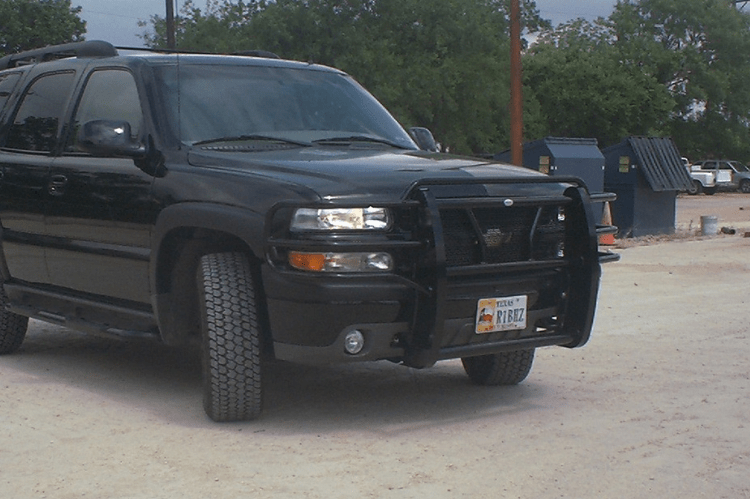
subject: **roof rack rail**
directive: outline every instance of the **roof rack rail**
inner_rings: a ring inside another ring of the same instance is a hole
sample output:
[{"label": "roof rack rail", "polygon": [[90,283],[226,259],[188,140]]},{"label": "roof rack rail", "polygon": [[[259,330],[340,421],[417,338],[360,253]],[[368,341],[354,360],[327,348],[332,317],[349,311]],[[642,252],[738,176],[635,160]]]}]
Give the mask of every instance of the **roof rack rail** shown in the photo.
[{"label": "roof rack rail", "polygon": [[268,58],[273,59],[281,59],[278,55],[272,52],[264,50],[248,50],[246,51],[234,52],[229,55],[245,56],[252,57]]},{"label": "roof rack rail", "polygon": [[14,67],[59,59],[69,57],[109,57],[118,55],[117,49],[110,43],[97,40],[92,41],[86,41],[50,46],[39,49],[32,50],[6,56],[0,59],[0,70]]},{"label": "roof rack rail", "polygon": [[173,54],[209,55],[228,55],[254,57],[274,59],[282,59],[279,55],[269,51],[256,49],[232,52],[227,54],[194,50],[161,48],[139,47],[133,47],[117,46],[116,48],[120,50],[158,53]]}]

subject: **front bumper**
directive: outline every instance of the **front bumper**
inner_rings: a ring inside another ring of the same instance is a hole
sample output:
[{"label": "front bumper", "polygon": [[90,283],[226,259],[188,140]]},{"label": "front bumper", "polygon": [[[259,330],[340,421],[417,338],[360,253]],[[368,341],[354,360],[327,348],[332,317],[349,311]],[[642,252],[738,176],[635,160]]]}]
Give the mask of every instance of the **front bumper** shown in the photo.
[{"label": "front bumper", "polygon": [[[581,180],[569,178],[532,177],[519,180],[473,179],[459,184],[473,195],[447,197],[441,194],[455,191],[456,179],[426,181],[415,184],[404,199],[392,208],[401,211],[402,224],[389,234],[376,237],[298,237],[284,231],[280,221],[289,210],[282,205],[269,216],[269,226],[278,228],[268,234],[268,264],[263,267],[263,283],[275,355],[278,359],[309,363],[334,363],[369,360],[390,359],[415,367],[427,367],[440,360],[552,345],[581,346],[588,340],[594,316],[600,273],[600,259],[607,261],[616,257],[598,253],[597,234],[611,230],[594,224],[591,207],[592,200]],[[286,268],[283,257],[288,249],[354,251],[365,248],[393,252],[401,263],[394,272],[381,275],[314,275]],[[537,213],[529,227],[510,228],[504,243],[524,242],[523,257],[492,257],[480,229],[467,247],[482,246],[473,257],[454,250],[458,239],[474,236],[455,234],[449,218],[465,212],[474,220],[473,210],[492,213],[493,219],[505,219],[511,207]],[[528,317],[525,329],[487,334],[475,333],[478,299],[527,295]],[[343,347],[346,334],[356,329],[365,336],[365,348],[356,355],[348,355]],[[566,216],[557,228],[541,223],[541,214],[564,205]],[[543,247],[550,244],[564,244],[564,253],[558,256]],[[518,183],[523,185],[520,195],[512,195]],[[497,196],[497,190],[512,194]],[[604,196],[593,201],[612,199]]]}]

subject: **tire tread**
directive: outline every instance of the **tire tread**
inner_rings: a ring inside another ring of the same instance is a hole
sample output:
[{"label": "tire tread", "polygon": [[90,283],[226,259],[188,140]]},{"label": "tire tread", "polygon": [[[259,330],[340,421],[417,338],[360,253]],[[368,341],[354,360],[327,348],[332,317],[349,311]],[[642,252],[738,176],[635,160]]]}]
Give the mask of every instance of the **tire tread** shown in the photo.
[{"label": "tire tread", "polygon": [[245,255],[241,253],[218,253],[206,255],[201,259],[198,273],[199,295],[201,299],[204,393],[204,409],[212,420],[219,422],[252,420],[259,416],[262,408],[261,361],[261,335],[256,305],[251,266]]},{"label": "tire tread", "polygon": [[0,285],[0,354],[9,354],[14,352],[20,348],[25,338],[28,327],[28,317],[16,314],[6,309],[7,301],[7,296]]},{"label": "tire tread", "polygon": [[491,386],[514,385],[523,381],[528,375],[532,367],[535,351],[534,349],[529,349],[497,353],[490,355],[462,358],[462,365],[473,384]]}]

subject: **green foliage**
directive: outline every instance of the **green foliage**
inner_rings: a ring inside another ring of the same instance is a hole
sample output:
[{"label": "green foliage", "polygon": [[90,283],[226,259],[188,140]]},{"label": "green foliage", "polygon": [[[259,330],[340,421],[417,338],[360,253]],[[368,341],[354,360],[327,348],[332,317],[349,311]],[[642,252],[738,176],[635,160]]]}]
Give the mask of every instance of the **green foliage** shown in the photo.
[{"label": "green foliage", "polygon": [[543,33],[525,60],[525,79],[528,89],[539,102],[547,121],[549,133],[570,136],[594,136],[604,145],[617,142],[627,135],[671,135],[682,153],[696,160],[705,157],[727,157],[747,160],[750,153],[750,16],[735,9],[726,0],[620,0],[610,18],[591,23],[579,20]]},{"label": "green foliage", "polygon": [[604,23],[589,23],[582,19],[559,26],[556,30],[545,32],[524,59],[525,88],[539,103],[547,125],[544,135],[567,137],[595,137],[602,147],[620,142],[625,137],[631,135],[658,135],[674,106],[674,102],[667,89],[652,76],[643,72],[639,65],[624,62],[618,48],[608,42],[610,31]]},{"label": "green foliage", "polygon": [[[186,0],[176,18],[176,33],[177,45],[181,50],[217,53],[229,53],[248,50],[248,26],[259,12],[267,6],[265,0],[254,0],[234,2],[221,2],[217,0],[208,0],[204,11],[196,7],[191,0]],[[166,48],[166,20],[158,16],[152,16],[149,22],[139,22],[140,27],[147,27],[150,23],[153,30],[141,35],[146,45],[153,48]]]},{"label": "green foliage", "polygon": [[[179,48],[206,51],[233,52],[251,49],[269,50],[287,58],[324,64],[340,68],[351,74],[366,87],[406,126],[428,126],[441,143],[452,151],[461,153],[494,152],[507,148],[509,123],[508,109],[509,79],[508,5],[506,1],[487,0],[278,0],[269,3],[257,1],[233,3],[212,0],[203,12],[189,3],[183,8],[178,24],[177,43]],[[150,46],[165,46],[164,20],[153,18],[154,31],[143,36]],[[547,25],[540,19],[533,1],[525,1],[523,13],[527,30]]]},{"label": "green foliage", "polygon": [[727,157],[746,160],[750,157],[750,136],[747,129],[750,119],[750,15],[737,10],[726,0],[643,0],[620,2],[610,19],[615,35],[612,42],[620,50],[626,63],[638,65],[667,89],[675,100],[676,107],[664,131],[673,136],[681,152],[694,159],[706,157]]},{"label": "green foliage", "polygon": [[1,0],[0,5],[0,56],[50,45],[79,41],[83,40],[83,35],[85,31],[85,22],[79,18],[81,7],[72,8],[70,0]]}]

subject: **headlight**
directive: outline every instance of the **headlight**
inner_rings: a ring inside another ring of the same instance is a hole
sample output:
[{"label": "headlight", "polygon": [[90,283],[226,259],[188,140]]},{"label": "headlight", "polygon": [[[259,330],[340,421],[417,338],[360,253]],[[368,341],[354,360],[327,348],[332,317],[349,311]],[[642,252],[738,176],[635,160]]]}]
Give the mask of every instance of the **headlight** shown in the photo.
[{"label": "headlight", "polygon": [[385,230],[390,227],[391,219],[389,211],[385,208],[367,207],[369,208],[324,208],[320,209],[308,208],[301,208],[296,210],[292,218],[290,229],[294,231],[316,231],[339,230]]}]

